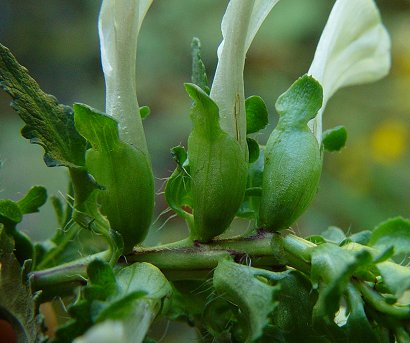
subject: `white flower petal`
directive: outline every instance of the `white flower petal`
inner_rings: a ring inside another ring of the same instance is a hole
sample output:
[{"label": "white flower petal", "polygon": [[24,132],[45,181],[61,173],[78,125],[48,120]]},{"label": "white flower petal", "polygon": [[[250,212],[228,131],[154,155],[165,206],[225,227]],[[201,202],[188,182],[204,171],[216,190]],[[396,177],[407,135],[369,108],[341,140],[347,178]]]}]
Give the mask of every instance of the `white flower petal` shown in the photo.
[{"label": "white flower petal", "polygon": [[316,118],[309,123],[320,143],[322,127],[322,114],[329,98],[339,89],[346,86],[376,81],[386,75],[390,68],[390,38],[382,22],[377,8],[373,0],[337,0],[332,10],[319,42],[313,61],[308,73],[317,79],[322,85],[324,94],[323,105]]},{"label": "white flower petal", "polygon": [[210,95],[213,100],[217,103],[220,113],[220,122],[222,129],[238,140],[245,149],[246,145],[246,123],[243,72],[246,54],[253,39],[265,18],[273,7],[280,0],[231,0],[229,3],[222,21],[221,27],[223,39],[218,49],[218,63]]},{"label": "white flower petal", "polygon": [[146,152],[146,145],[136,94],[136,61],[137,41],[138,35],[143,19],[153,0],[104,0],[101,7],[98,25],[100,41],[101,57],[106,86],[106,112],[115,118],[119,123],[119,130],[121,139],[130,144]]}]

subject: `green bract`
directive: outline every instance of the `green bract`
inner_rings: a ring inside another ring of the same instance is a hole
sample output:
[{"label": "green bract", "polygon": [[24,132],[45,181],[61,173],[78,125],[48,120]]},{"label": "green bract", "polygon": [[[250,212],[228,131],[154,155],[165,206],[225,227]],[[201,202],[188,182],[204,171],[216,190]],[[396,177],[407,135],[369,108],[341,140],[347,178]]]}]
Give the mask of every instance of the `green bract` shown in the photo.
[{"label": "green bract", "polygon": [[278,124],[270,136],[265,149],[265,161],[259,217],[259,226],[270,230],[278,230],[290,226],[304,211],[310,203],[317,190],[321,172],[322,164],[321,151],[316,139],[307,126],[308,121],[315,117],[322,104],[322,89],[319,83],[309,76],[305,75],[299,79],[283,94],[279,97],[276,103],[276,109],[280,116]]},{"label": "green bract", "polygon": [[101,210],[107,217],[113,230],[120,232],[123,237],[125,252],[130,251],[134,245],[142,241],[145,237],[151,222],[154,202],[153,176],[149,159],[145,153],[120,140],[118,132],[118,124],[114,119],[95,110],[85,105],[74,104],[76,129],[90,142],[92,148],[87,151],[86,158],[86,168],[102,187],[98,197],[101,204]]},{"label": "green bract", "polygon": [[192,240],[209,241],[214,237],[223,233],[229,226],[243,199],[247,180],[247,164],[238,141],[222,130],[219,124],[218,108],[214,101],[200,88],[193,84],[186,84],[185,88],[194,102],[191,114],[193,129],[188,141],[188,149],[193,201],[194,228],[191,233]]}]

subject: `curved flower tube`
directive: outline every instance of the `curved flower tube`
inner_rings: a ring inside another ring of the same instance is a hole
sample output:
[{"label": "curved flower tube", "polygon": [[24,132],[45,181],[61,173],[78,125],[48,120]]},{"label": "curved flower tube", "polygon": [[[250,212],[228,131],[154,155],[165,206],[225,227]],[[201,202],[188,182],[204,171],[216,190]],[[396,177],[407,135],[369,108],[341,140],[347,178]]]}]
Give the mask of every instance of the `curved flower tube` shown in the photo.
[{"label": "curved flower tube", "polygon": [[322,115],[328,100],[338,89],[346,86],[372,82],[384,77],[389,71],[391,62],[390,51],[390,38],[381,21],[381,17],[373,0],[337,0],[332,10],[317,47],[313,61],[308,73],[320,82],[323,88],[323,105],[318,114],[309,124],[319,143],[322,138]]},{"label": "curved flower tube", "polygon": [[246,55],[251,43],[262,23],[272,8],[280,0],[231,0],[229,3],[222,21],[221,27],[223,39],[218,49],[218,63],[210,94],[211,98],[215,101],[219,108],[220,120],[220,124],[222,129],[239,142],[243,150],[247,153],[246,140],[246,122],[245,105],[243,72]]},{"label": "curved flower tube", "polygon": [[142,22],[153,0],[103,0],[102,6],[100,12],[98,25],[101,50],[101,58],[106,86],[106,113],[116,119],[119,124],[120,139],[147,154],[147,147],[138,105],[136,94],[136,63],[137,39]]}]

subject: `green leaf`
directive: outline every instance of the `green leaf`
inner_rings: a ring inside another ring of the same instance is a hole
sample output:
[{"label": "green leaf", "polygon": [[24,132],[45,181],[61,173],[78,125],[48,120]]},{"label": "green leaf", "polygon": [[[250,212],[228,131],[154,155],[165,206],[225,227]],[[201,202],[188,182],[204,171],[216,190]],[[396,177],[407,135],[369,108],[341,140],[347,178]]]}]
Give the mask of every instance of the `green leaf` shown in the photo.
[{"label": "green leaf", "polygon": [[156,267],[147,263],[136,263],[122,269],[115,273],[107,263],[100,261],[92,261],[87,270],[89,278],[88,284],[82,290],[83,297],[68,308],[72,319],[57,329],[55,343],[72,342],[113,342],[122,343],[131,342],[142,343],[152,322],[163,309],[164,304],[171,294],[172,290],[167,280]]},{"label": "green leaf", "polygon": [[253,163],[254,162],[258,159],[260,152],[259,145],[256,140],[255,140],[251,138],[248,138],[246,139],[249,153],[249,163]]},{"label": "green leaf", "polygon": [[6,199],[2,199],[1,201],[0,199],[0,223],[1,223],[5,224],[6,228],[13,227],[18,223],[21,222],[23,214],[22,213],[19,206],[13,201],[11,200]]},{"label": "green leaf", "polygon": [[171,153],[178,166],[167,181],[165,189],[165,197],[168,204],[176,213],[187,221],[188,225],[193,225],[193,218],[192,214],[185,210],[187,207],[191,208],[193,207],[192,192],[191,177],[189,174],[190,171],[188,158],[186,150],[181,146],[177,146],[171,149]]},{"label": "green leaf", "polygon": [[267,126],[268,122],[268,113],[267,108],[262,98],[258,96],[250,96],[245,100],[246,116],[247,134],[255,133],[263,129]]},{"label": "green leaf", "polygon": [[22,135],[33,143],[41,145],[45,151],[44,160],[47,166],[55,166],[64,165],[68,167],[76,167],[84,165],[84,156],[86,144],[85,140],[78,134],[74,127],[74,121],[72,109],[57,102],[56,98],[43,92],[37,83],[29,74],[26,68],[21,66],[7,48],[0,44],[0,85],[13,99],[11,105],[18,113],[26,125],[22,130]]},{"label": "green leaf", "polygon": [[331,152],[340,150],[345,146],[347,138],[347,131],[345,127],[343,126],[337,126],[337,127],[324,131],[323,134],[322,142],[324,149]]},{"label": "green leaf", "polygon": [[371,254],[365,250],[358,251],[343,249],[336,245],[331,243],[326,243],[316,246],[312,251],[311,266],[311,280],[314,288],[318,288],[319,296],[317,303],[315,304],[313,314],[314,326],[318,331],[325,332],[332,341],[342,340],[345,334],[342,330],[334,321],[335,315],[339,308],[342,297],[349,285],[350,279],[356,271],[361,268],[367,268],[373,261]]},{"label": "green leaf", "polygon": [[275,296],[279,290],[279,286],[273,286],[269,283],[268,278],[269,273],[264,270],[241,265],[227,260],[224,260],[219,263],[214,272],[213,284],[218,294],[223,298],[240,307],[242,319],[241,323],[244,327],[247,342],[253,342],[262,336],[265,328],[270,323],[270,317],[276,306]]},{"label": "green leaf", "polygon": [[24,197],[16,202],[20,209],[23,214],[26,214],[38,212],[40,207],[46,203],[47,199],[47,190],[42,186],[33,186]]},{"label": "green leaf", "polygon": [[340,245],[342,241],[346,239],[346,236],[344,232],[339,228],[334,226],[330,226],[328,229],[321,233],[321,236],[328,242],[334,243],[338,245]]},{"label": "green leaf", "polygon": [[40,342],[42,337],[40,329],[41,322],[38,316],[36,303],[29,286],[28,277],[22,269],[13,252],[14,246],[13,241],[5,232],[4,226],[0,223],[0,318],[5,319],[12,325],[16,333],[18,342]]},{"label": "green leaf", "polygon": [[259,209],[260,200],[262,189],[262,184],[264,165],[264,150],[261,148],[258,159],[253,163],[249,164],[248,171],[247,183],[247,187],[244,199],[236,215],[242,218],[252,219],[256,219],[258,215]]},{"label": "green leaf", "polygon": [[210,89],[208,85],[208,80],[205,66],[201,58],[200,49],[201,51],[201,44],[198,38],[194,37],[191,44],[192,54],[192,75],[191,79],[192,83],[198,86],[205,92],[208,94],[210,93]]},{"label": "green leaf", "polygon": [[380,250],[384,250],[389,247],[394,247],[394,255],[405,254],[410,254],[410,221],[401,217],[397,217],[388,220],[382,223],[376,227],[373,231],[368,245]]},{"label": "green leaf", "polygon": [[135,244],[139,243],[145,238],[152,220],[154,196],[153,175],[149,158],[140,150],[134,148],[119,139],[118,124],[114,119],[84,104],[74,104],[76,129],[90,142],[92,148],[87,151],[86,158],[86,167],[89,172],[103,189],[99,191],[98,199],[101,204],[101,212],[107,216],[112,229],[117,231],[123,236],[125,252],[129,252]]},{"label": "green leaf", "polygon": [[383,278],[383,282],[385,285],[396,298],[400,298],[404,292],[410,289],[410,268],[407,266],[402,266],[398,264],[388,261],[380,263],[376,265],[380,273]]},{"label": "green leaf", "polygon": [[150,115],[151,111],[149,107],[147,106],[141,106],[139,109],[140,115],[143,120],[147,118]]}]

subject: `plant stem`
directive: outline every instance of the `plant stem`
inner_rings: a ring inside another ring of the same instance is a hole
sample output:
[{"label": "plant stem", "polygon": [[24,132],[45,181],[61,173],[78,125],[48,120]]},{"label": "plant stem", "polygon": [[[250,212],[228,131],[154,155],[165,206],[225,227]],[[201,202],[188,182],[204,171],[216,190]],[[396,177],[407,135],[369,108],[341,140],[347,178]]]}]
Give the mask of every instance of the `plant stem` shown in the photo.
[{"label": "plant stem", "polygon": [[[121,265],[139,262],[146,262],[156,265],[168,277],[172,280],[183,279],[206,279],[220,261],[224,259],[232,259],[238,262],[249,262],[255,267],[263,267],[273,269],[282,269],[287,265],[306,273],[310,272],[309,250],[315,245],[290,233],[281,234],[277,233],[272,233],[260,230],[254,236],[214,240],[206,244],[186,239],[180,241],[154,247],[136,247],[133,252],[125,256],[119,261]],[[45,270],[32,272],[30,277],[33,290],[45,289],[66,283],[71,284],[74,282],[83,283],[86,277],[86,269],[88,264],[95,259],[102,259],[108,261],[110,250]]]}]

